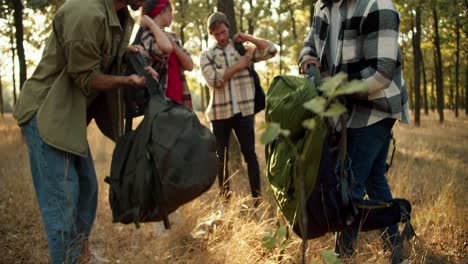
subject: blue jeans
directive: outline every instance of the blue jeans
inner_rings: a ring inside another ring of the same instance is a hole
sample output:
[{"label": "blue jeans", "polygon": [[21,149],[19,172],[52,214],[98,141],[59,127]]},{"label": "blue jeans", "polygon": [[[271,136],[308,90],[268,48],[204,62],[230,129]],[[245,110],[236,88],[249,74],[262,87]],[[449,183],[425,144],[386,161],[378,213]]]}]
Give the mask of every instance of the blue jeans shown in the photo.
[{"label": "blue jeans", "polygon": [[98,186],[93,161],[89,148],[87,158],[82,157],[59,150],[48,145],[42,140],[38,132],[36,116],[35,116],[22,126],[23,133],[27,144],[33,181],[39,206],[47,236],[50,255],[53,263],[76,263],[80,254],[83,242],[88,239],[96,215]]},{"label": "blue jeans", "polygon": [[218,171],[218,181],[221,191],[221,195],[225,195],[229,197],[229,177],[228,166],[229,141],[232,129],[234,131],[239,142],[244,159],[247,164],[249,180],[251,191],[253,197],[260,197],[260,174],[259,165],[255,151],[254,115],[244,116],[237,114],[229,119],[217,120],[212,120],[213,134],[215,135],[217,143]]},{"label": "blue jeans", "polygon": [[[355,181],[352,190],[352,195],[354,200],[362,200],[366,193],[370,200],[388,201],[392,199],[392,194],[385,176],[386,166],[386,160],[391,139],[391,131],[395,121],[394,119],[385,119],[370,126],[361,128],[347,130],[347,152],[351,161],[351,167]],[[358,230],[349,228],[344,231],[337,233],[336,239],[335,252],[343,256],[350,256],[354,251]],[[384,245],[391,248],[396,246],[399,240],[399,236],[398,225],[396,224],[384,229]]]}]

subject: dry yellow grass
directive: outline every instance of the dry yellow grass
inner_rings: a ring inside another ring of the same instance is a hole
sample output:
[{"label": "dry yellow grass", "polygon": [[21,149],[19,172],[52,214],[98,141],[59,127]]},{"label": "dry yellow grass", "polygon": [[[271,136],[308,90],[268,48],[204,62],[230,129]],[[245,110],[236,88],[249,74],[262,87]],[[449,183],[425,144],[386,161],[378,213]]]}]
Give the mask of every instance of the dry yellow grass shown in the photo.
[{"label": "dry yellow grass", "polygon": [[[180,217],[169,232],[156,232],[155,224],[144,224],[137,231],[133,225],[112,224],[108,201],[108,187],[102,179],[108,175],[113,143],[106,139],[92,125],[88,137],[93,153],[100,187],[98,213],[90,243],[93,251],[98,257],[98,263],[297,263],[300,259],[300,240],[293,235],[293,241],[283,253],[278,250],[268,250],[262,247],[260,241],[265,229],[277,227],[277,219],[274,207],[269,204],[271,199],[266,193],[265,200],[258,209],[251,209],[252,201],[248,198],[249,190],[245,169],[240,169],[233,178],[234,196],[231,203],[222,207],[217,200],[217,184],[203,196],[180,209]],[[422,127],[396,125],[394,131],[397,142],[396,156],[388,177],[395,196],[408,198],[413,204],[413,223],[419,238],[405,245],[405,251],[411,263],[468,263],[468,228],[467,185],[468,163],[468,118],[464,116],[454,120],[452,112],[446,112],[447,120],[443,125],[439,125],[435,115],[423,116]],[[10,115],[0,116],[0,263],[48,263],[47,244],[31,180],[27,151],[19,129]],[[361,234],[356,263],[389,263],[378,239],[378,231]],[[308,258],[320,261],[320,250],[333,249],[333,236],[330,234],[319,239],[311,240],[308,245]],[[213,214],[223,212],[222,218],[215,220],[209,233],[194,235],[199,223],[213,218]],[[257,144],[257,152],[261,163],[264,168],[263,145]]]}]

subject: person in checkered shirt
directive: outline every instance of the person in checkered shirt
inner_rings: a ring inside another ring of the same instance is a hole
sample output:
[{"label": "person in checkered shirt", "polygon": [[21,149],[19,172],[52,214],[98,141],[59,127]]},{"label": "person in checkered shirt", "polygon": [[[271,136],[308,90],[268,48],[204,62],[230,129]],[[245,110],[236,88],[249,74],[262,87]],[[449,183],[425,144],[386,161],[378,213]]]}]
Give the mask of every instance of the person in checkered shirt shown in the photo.
[{"label": "person in checkered shirt", "polygon": [[[315,6],[315,12],[312,26],[304,44],[299,60],[300,72],[306,72],[309,65],[313,64],[319,68],[323,77],[332,76],[340,72],[346,73],[349,80],[362,80],[368,84],[368,92],[361,94],[355,94],[344,98],[348,109],[347,136],[347,150],[350,160],[355,182],[352,193],[354,199],[363,199],[366,194],[370,199],[385,201],[392,200],[392,194],[385,176],[386,168],[386,159],[392,135],[392,128],[397,119],[403,123],[409,123],[408,97],[405,82],[402,75],[402,56],[398,43],[400,18],[395,6],[391,0],[318,0]],[[398,226],[394,225],[383,231],[384,245],[392,254],[392,263],[402,262],[402,252]],[[335,250],[341,257],[350,257],[354,252],[358,231],[349,229],[337,234]]]},{"label": "person in checkered shirt", "polygon": [[[230,38],[229,29],[229,23],[224,13],[214,12],[208,19],[208,32],[216,39],[216,43],[211,47],[203,51],[200,56],[200,64],[204,78],[210,89],[210,101],[206,113],[208,119],[212,124],[213,132],[217,141],[218,169],[218,179],[221,197],[229,198],[228,150],[231,131],[233,129],[240,144],[242,154],[247,165],[249,180],[252,195],[255,199],[260,196],[260,171],[255,149],[254,116],[254,100],[255,88],[253,78],[250,74],[248,68],[254,63],[261,60],[266,60],[276,55],[276,49],[271,41],[265,40],[240,32]],[[241,56],[234,46],[234,42],[243,43],[246,51],[245,55]],[[258,198],[254,204],[258,205]]]}]

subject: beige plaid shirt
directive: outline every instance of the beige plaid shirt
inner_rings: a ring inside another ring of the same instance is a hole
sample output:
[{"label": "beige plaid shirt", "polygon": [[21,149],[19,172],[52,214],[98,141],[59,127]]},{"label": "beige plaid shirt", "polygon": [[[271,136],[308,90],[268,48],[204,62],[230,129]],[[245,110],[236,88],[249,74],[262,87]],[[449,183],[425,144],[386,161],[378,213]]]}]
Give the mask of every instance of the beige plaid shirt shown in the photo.
[{"label": "beige plaid shirt", "polygon": [[[227,119],[240,112],[242,116],[246,116],[254,114],[254,97],[255,89],[253,79],[250,75],[247,69],[237,72],[229,81],[224,82],[223,77],[226,69],[237,62],[241,56],[236,50],[232,42],[224,48],[216,44],[201,53],[200,59],[200,63],[203,75],[210,89],[210,101],[206,113],[208,121]],[[252,62],[257,62],[262,60],[266,60],[272,57],[276,54],[276,49],[271,41],[268,47],[262,50],[256,48],[252,57]],[[234,114],[233,101],[233,94],[236,98],[239,111]]]}]

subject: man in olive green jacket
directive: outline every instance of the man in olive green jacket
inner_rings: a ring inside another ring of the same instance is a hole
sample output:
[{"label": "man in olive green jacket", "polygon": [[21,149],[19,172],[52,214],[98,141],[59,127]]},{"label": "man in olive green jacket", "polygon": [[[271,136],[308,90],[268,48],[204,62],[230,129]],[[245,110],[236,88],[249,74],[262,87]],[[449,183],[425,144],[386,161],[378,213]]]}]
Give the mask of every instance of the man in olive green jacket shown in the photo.
[{"label": "man in olive green jacket", "polygon": [[87,140],[87,125],[94,118],[101,131],[108,137],[115,140],[123,133],[123,115],[122,92],[119,88],[126,86],[144,87],[145,78],[137,75],[121,76],[124,53],[129,50],[140,51],[136,46],[128,47],[134,23],[126,6],[136,10],[141,7],[143,0],[68,0],[57,12],[53,20],[53,30],[47,42],[40,62],[32,75],[25,83],[13,114],[23,131],[29,152],[31,170],[39,206],[46,230],[50,254],[53,263],[76,263],[81,258],[89,256],[88,239],[96,215],[97,199],[97,180],[93,162]]}]

